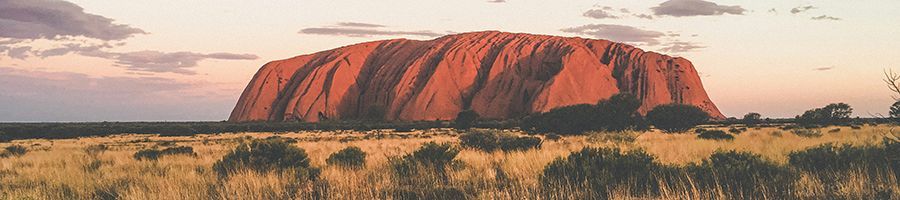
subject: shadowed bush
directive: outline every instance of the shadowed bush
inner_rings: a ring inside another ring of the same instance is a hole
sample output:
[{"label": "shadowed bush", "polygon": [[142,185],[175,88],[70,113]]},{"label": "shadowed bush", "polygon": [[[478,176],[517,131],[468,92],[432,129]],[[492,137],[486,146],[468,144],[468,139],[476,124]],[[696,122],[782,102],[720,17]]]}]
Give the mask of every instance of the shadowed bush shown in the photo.
[{"label": "shadowed bush", "polygon": [[526,136],[518,137],[512,136],[510,137],[501,137],[500,142],[500,146],[501,150],[506,151],[523,151],[531,149],[538,149],[541,147],[542,141],[539,137],[530,136]]},{"label": "shadowed bush", "polygon": [[644,130],[647,126],[643,119],[637,111],[642,103],[634,96],[627,93],[619,93],[599,102],[595,105],[585,104],[574,105],[556,108],[544,113],[529,116],[522,120],[521,129],[531,132],[544,133],[554,133],[566,135],[577,135],[592,131],[601,131],[618,132],[628,130]]},{"label": "shadowed bush", "polygon": [[709,114],[695,106],[682,104],[667,104],[655,107],[647,113],[647,120],[658,129],[668,132],[684,132],[689,130],[696,126],[705,122],[709,119]]},{"label": "shadowed bush", "polygon": [[[572,153],[568,157],[557,159],[546,166],[541,177],[541,184],[549,193],[558,192],[549,189],[564,185],[586,186],[583,198],[592,199],[608,199],[609,189],[617,185],[628,184],[633,193],[640,193],[648,191],[658,191],[658,183],[656,179],[652,178],[655,170],[662,169],[662,166],[654,162],[654,157],[640,150],[621,153],[618,149],[598,148],[585,148],[580,151]],[[551,197],[559,194],[545,194]]]},{"label": "shadowed bush", "polygon": [[815,172],[837,172],[846,171],[860,167],[868,169],[867,171],[874,171],[877,167],[884,166],[890,166],[897,172],[900,161],[897,156],[900,156],[900,143],[893,140],[885,139],[882,146],[875,146],[871,145],[865,146],[855,146],[847,145],[837,146],[833,144],[826,144],[800,151],[794,152],[788,155],[789,163],[793,166],[801,170]]},{"label": "shadowed bush", "polygon": [[455,128],[459,130],[466,130],[472,127],[475,123],[479,116],[475,111],[471,110],[465,110],[458,113],[458,114],[454,121],[453,126]]},{"label": "shadowed bush", "polygon": [[395,187],[392,191],[392,196],[396,199],[467,199],[469,195],[459,188],[449,187],[450,181],[448,174],[450,170],[461,168],[462,162],[454,160],[461,150],[447,143],[441,144],[430,142],[424,145],[415,151],[400,158],[391,159],[391,166],[394,171],[395,178],[394,181]]},{"label": "shadowed bush", "polygon": [[332,154],[325,160],[328,165],[333,165],[346,168],[355,169],[359,169],[365,167],[366,153],[358,147],[348,147]]},{"label": "shadowed bush", "polygon": [[[714,189],[718,187],[732,195],[741,196],[752,199],[761,199],[766,197],[765,194],[774,195],[776,199],[784,199],[789,197],[792,184],[796,181],[798,177],[797,173],[786,167],[775,164],[762,158],[758,155],[742,152],[728,151],[730,152],[716,152],[700,164],[687,167],[693,177],[693,179],[700,188],[710,189]],[[773,198],[771,195],[767,198]]]},{"label": "shadowed bush", "polygon": [[11,156],[20,157],[26,154],[28,151],[26,147],[19,145],[12,145],[4,148],[4,152],[0,153],[0,158],[7,157]]},{"label": "shadowed bush", "polygon": [[492,131],[478,130],[472,130],[474,131],[469,131],[459,137],[460,141],[460,144],[462,147],[476,149],[488,152],[492,152],[499,149],[500,135]]},{"label": "shadowed bush", "polygon": [[227,177],[242,170],[252,170],[260,173],[293,171],[299,180],[316,180],[320,172],[318,168],[312,167],[308,156],[303,149],[293,146],[281,140],[261,140],[257,139],[247,143],[239,144],[233,151],[227,154],[213,165],[213,169],[218,173],[220,177]]},{"label": "shadowed bush", "polygon": [[134,159],[139,160],[157,160],[161,157],[171,155],[181,155],[196,156],[196,153],[194,152],[192,147],[184,146],[179,147],[175,147],[167,148],[162,150],[150,149],[141,150],[137,152],[133,155]]},{"label": "shadowed bush", "polygon": [[725,132],[726,131],[716,130],[706,130],[704,131],[698,135],[698,138],[710,140],[729,140],[729,141],[734,139],[734,136]]}]

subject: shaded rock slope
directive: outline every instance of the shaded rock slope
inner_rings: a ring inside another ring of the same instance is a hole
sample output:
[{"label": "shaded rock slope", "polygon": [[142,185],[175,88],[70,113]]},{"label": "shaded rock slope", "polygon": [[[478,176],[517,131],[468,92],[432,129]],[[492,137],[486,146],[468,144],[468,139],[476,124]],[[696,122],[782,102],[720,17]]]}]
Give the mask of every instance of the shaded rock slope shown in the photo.
[{"label": "shaded rock slope", "polygon": [[329,119],[381,119],[393,121],[452,120],[461,110],[472,109],[484,118],[495,119],[514,118],[563,106],[587,103],[592,104],[620,92],[630,92],[642,100],[641,112],[645,113],[655,106],[672,102],[696,105],[717,118],[724,118],[705,91],[697,72],[690,61],[682,58],[647,52],[629,45],[602,40],[487,31],[450,35],[427,41],[400,39],[368,42],[267,63],[258,71],[244,91],[230,117],[229,121],[319,121]]}]

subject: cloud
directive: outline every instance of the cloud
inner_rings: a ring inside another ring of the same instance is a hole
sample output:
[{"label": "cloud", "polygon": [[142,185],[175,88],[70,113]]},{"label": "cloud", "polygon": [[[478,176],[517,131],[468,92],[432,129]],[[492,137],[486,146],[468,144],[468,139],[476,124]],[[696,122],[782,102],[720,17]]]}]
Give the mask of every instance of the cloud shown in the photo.
[{"label": "cloud", "polygon": [[827,67],[823,67],[813,68],[814,71],[827,71],[831,70],[835,68],[834,66],[831,66]]},{"label": "cloud", "polygon": [[0,67],[0,106],[0,114],[0,121],[93,121],[116,120],[220,120],[226,118],[241,89],[222,91],[224,84],[204,82],[190,82],[158,77],[129,77],[125,76],[107,77],[95,77],[80,73],[64,72],[52,72]]},{"label": "cloud", "polygon": [[366,23],[352,22],[342,22],[337,24],[338,26],[349,27],[356,27],[373,28],[386,27],[383,25]]},{"label": "cloud", "polygon": [[705,46],[701,46],[697,44],[689,42],[676,41],[669,43],[665,44],[663,48],[662,48],[658,50],[662,52],[677,53],[689,52],[704,48],[705,48]]},{"label": "cloud", "polygon": [[100,57],[115,60],[115,63],[129,70],[136,71],[161,73],[168,72],[189,75],[193,75],[197,73],[189,69],[197,66],[198,62],[207,59],[236,60],[253,60],[258,59],[258,56],[250,54],[217,53],[205,54],[190,52],[180,52],[168,53],[157,51],[138,51],[134,52],[120,53],[98,52],[87,52],[82,55]]},{"label": "cloud", "polygon": [[17,59],[24,59],[28,57],[29,55],[28,53],[30,52],[32,48],[27,46],[21,46],[23,47],[18,47],[8,48],[7,53],[8,56]]},{"label": "cloud", "polygon": [[492,3],[504,3],[507,1],[505,0],[490,0],[487,2]]},{"label": "cloud", "polygon": [[140,29],[121,24],[115,24],[112,19],[98,15],[86,13],[80,6],[66,1],[46,0],[0,0],[0,33],[0,37],[24,39],[51,39],[59,37],[70,37],[81,36],[103,40],[121,40],[137,34],[145,34],[146,32]]},{"label": "cloud", "polygon": [[594,37],[600,39],[608,39],[613,41],[631,43],[640,43],[650,45],[656,45],[660,43],[658,39],[667,35],[661,32],[645,30],[629,26],[609,24],[590,24],[581,26],[561,29],[562,32],[571,33]]},{"label": "cloud", "polygon": [[816,7],[809,5],[807,6],[801,6],[793,8],[789,11],[793,14],[796,14],[807,11],[813,9],[817,8]]},{"label": "cloud", "polygon": [[620,17],[613,15],[606,11],[601,9],[591,9],[582,14],[584,15],[582,16],[597,19],[608,19],[606,18],[612,19],[616,19]]},{"label": "cloud", "polygon": [[654,14],[660,16],[672,16],[676,17],[697,16],[723,15],[724,14],[742,15],[747,11],[740,6],[729,6],[719,5],[715,3],[702,0],[670,0],[660,4],[656,7],[651,8]]},{"label": "cloud", "polygon": [[653,16],[648,14],[633,14],[632,16],[639,18],[646,19],[653,19]]},{"label": "cloud", "polygon": [[330,26],[301,29],[298,33],[302,34],[325,35],[356,37],[388,36],[409,36],[432,37],[438,37],[446,34],[443,34],[425,30],[419,31],[405,31],[383,30],[375,29],[387,26],[382,25],[351,22],[343,22],[336,25],[338,26]]},{"label": "cloud", "polygon": [[822,15],[820,16],[813,17],[810,19],[815,20],[829,20],[836,21],[843,20],[840,18],[826,15]]}]

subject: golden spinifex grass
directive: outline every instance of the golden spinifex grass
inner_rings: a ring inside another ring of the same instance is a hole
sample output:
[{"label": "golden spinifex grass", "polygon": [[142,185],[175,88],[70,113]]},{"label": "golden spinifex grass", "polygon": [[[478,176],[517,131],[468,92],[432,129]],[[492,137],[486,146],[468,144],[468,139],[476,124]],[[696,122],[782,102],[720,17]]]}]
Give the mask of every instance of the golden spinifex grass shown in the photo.
[{"label": "golden spinifex grass", "polygon": [[[642,149],[664,164],[679,166],[700,162],[718,150],[733,150],[753,153],[779,164],[787,164],[789,153],[827,143],[861,145],[880,145],[884,138],[897,138],[892,126],[880,125],[853,129],[842,126],[840,131],[824,132],[821,137],[803,137],[775,128],[752,128],[729,141],[701,140],[694,134],[667,134],[658,132],[594,133],[583,136],[564,137],[559,140],[545,140],[541,148],[524,151],[490,153],[464,148],[455,159],[465,164],[447,172],[447,179],[398,176],[391,167],[391,161],[414,151],[426,142],[457,143],[459,134],[445,129],[400,133],[385,131],[353,132],[248,133],[208,135],[185,137],[160,137],[144,135],[120,135],[104,137],[56,140],[20,140],[0,146],[23,145],[30,151],[23,156],[0,158],[0,199],[304,199],[324,198],[333,199],[393,199],[396,194],[425,188],[458,191],[476,199],[494,199],[581,198],[590,193],[589,187],[580,183],[543,185],[541,177],[546,166],[554,160],[586,147],[612,147],[624,150]],[[221,179],[211,166],[240,143],[251,138],[266,138],[276,136],[292,141],[309,155],[312,165],[322,169],[319,181],[298,181],[288,172],[261,173],[247,170]],[[821,180],[819,176],[803,173],[789,190],[794,197],[812,199],[821,198],[826,189],[835,187],[839,198],[855,198],[879,195],[899,198],[900,190],[895,173],[888,168],[873,173],[862,167],[848,172],[831,172],[835,178],[833,182]],[[700,188],[690,176],[675,174],[665,179],[661,178],[658,191],[635,192],[628,184],[609,186],[608,196],[615,199],[646,198],[673,199],[722,198],[741,198],[750,194],[735,194],[721,188]],[[356,146],[367,153],[365,168],[357,169],[328,166],[325,161],[329,155],[349,146]],[[198,156],[170,155],[154,160],[135,160],[133,154],[142,149],[161,149],[170,146],[191,146]],[[95,150],[101,144],[106,146],[105,150]]]}]

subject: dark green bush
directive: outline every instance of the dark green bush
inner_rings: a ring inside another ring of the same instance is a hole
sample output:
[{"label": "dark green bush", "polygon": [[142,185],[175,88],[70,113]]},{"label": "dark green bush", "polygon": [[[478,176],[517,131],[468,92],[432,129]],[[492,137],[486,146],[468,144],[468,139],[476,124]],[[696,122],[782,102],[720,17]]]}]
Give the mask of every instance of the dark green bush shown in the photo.
[{"label": "dark green bush", "polygon": [[576,135],[591,131],[622,131],[631,129],[636,130],[645,128],[646,126],[644,121],[637,111],[641,104],[639,100],[631,94],[625,93],[620,93],[599,102],[595,105],[583,104],[569,106],[552,109],[548,112],[529,116],[522,120],[521,129],[531,132],[544,133],[553,133],[567,135]]},{"label": "dark green bush", "polygon": [[475,111],[471,110],[465,110],[461,112],[460,112],[455,119],[453,125],[453,127],[459,130],[466,130],[472,127],[476,121],[479,117],[479,116]]},{"label": "dark green bush", "polygon": [[529,136],[516,137],[514,136],[509,136],[505,137],[500,137],[500,149],[504,151],[523,151],[531,149],[538,149],[541,147],[542,141],[539,137]]},{"label": "dark green bush", "polygon": [[792,133],[798,136],[810,138],[814,138],[821,137],[822,135],[821,131],[817,129],[795,129],[790,131],[792,132]]},{"label": "dark green bush", "polygon": [[736,195],[742,195],[746,198],[755,199],[760,199],[766,197],[760,195],[767,194],[776,195],[775,199],[784,199],[789,197],[792,185],[799,177],[797,173],[786,167],[775,164],[751,153],[730,151],[728,152],[719,152],[715,153],[698,165],[688,167],[695,182],[702,190],[707,189],[711,190],[720,187],[729,194]]},{"label": "dark green bush", "polygon": [[641,124],[643,120],[639,113],[637,111],[641,105],[643,103],[633,95],[628,93],[619,93],[597,103],[596,108],[598,114],[598,118],[596,123],[600,124],[599,130],[614,132],[618,132],[633,129],[638,129],[639,124]]},{"label": "dark green bush", "polygon": [[891,160],[891,156],[900,155],[900,151],[897,151],[899,145],[891,140],[885,140],[883,146],[852,146],[847,144],[839,146],[832,144],[826,144],[800,151],[789,153],[788,158],[791,165],[801,170],[815,172],[838,172],[847,171],[857,167],[874,170],[878,167],[896,165],[897,160]]},{"label": "dark green bush", "polygon": [[549,140],[554,141],[562,139],[562,136],[561,136],[557,134],[550,133],[545,135],[545,139]]},{"label": "dark green bush", "polygon": [[754,126],[762,122],[761,118],[761,114],[752,112],[747,114],[742,118],[743,123],[748,126]]},{"label": "dark green bush", "polygon": [[735,138],[732,135],[720,130],[708,130],[703,132],[698,135],[698,138],[712,140],[732,140]]},{"label": "dark green bush", "polygon": [[311,166],[309,158],[303,149],[293,146],[281,140],[261,140],[257,139],[247,143],[241,143],[231,152],[227,154],[213,165],[213,169],[222,177],[227,177],[231,174],[244,170],[252,170],[261,173],[265,173],[274,171],[279,172],[292,171],[300,180],[316,180],[319,174],[319,169]]},{"label": "dark green bush", "polygon": [[522,128],[526,130],[541,133],[554,133],[562,135],[577,135],[582,133],[599,129],[599,123],[597,123],[598,113],[595,109],[595,106],[587,104],[581,104],[556,108],[551,110],[548,112],[531,116],[523,120]]},{"label": "dark green bush", "polygon": [[[451,169],[456,169],[463,164],[455,159],[461,150],[447,143],[441,144],[430,142],[425,144],[415,151],[400,158],[392,158],[390,162],[396,176],[395,183],[399,188],[410,187],[420,188],[427,187],[434,187],[448,184],[450,180],[448,174]],[[435,183],[438,185],[423,185],[423,183]]]},{"label": "dark green bush", "polygon": [[325,160],[328,165],[335,165],[341,167],[353,169],[357,169],[362,168],[365,166],[366,153],[358,147],[348,147],[332,154]]},{"label": "dark green bush", "polygon": [[797,123],[803,126],[808,127],[820,126],[829,125],[836,125],[843,124],[849,122],[853,109],[847,104],[843,103],[833,103],[824,107],[806,111],[801,115],[796,117]]},{"label": "dark green bush", "polygon": [[739,127],[741,128],[736,127],[732,127],[730,128],[729,128],[728,132],[729,132],[733,134],[739,134],[748,130],[747,129],[746,127]]},{"label": "dark green bush", "polygon": [[161,157],[171,155],[181,155],[196,156],[196,153],[194,152],[192,147],[184,146],[179,147],[175,147],[167,148],[162,150],[150,149],[141,150],[137,152],[133,155],[134,159],[139,160],[156,160]]},{"label": "dark green bush", "polygon": [[[578,152],[574,152],[567,157],[557,159],[546,166],[541,177],[541,185],[546,188],[552,188],[562,185],[587,186],[584,198],[599,199],[606,199],[610,189],[617,185],[628,184],[631,192],[638,193],[649,191],[658,191],[659,184],[654,177],[654,171],[662,169],[662,166],[654,162],[654,157],[640,150],[621,153],[618,149],[598,148],[585,148]],[[560,192],[550,190],[549,193]],[[548,196],[557,196],[552,194]]]},{"label": "dark green bush", "polygon": [[667,132],[684,132],[689,130],[700,124],[706,122],[709,118],[709,114],[695,106],[682,104],[668,104],[655,107],[649,112],[647,114],[647,120],[657,128]]},{"label": "dark green bush", "polygon": [[475,130],[473,131],[469,131],[459,137],[461,146],[467,148],[477,149],[482,151],[491,152],[499,149],[500,144],[500,135],[492,131],[480,130]]},{"label": "dark green bush", "polygon": [[4,152],[0,153],[0,157],[6,157],[11,156],[20,157],[26,154],[28,151],[26,147],[19,145],[11,145],[4,148]]}]

